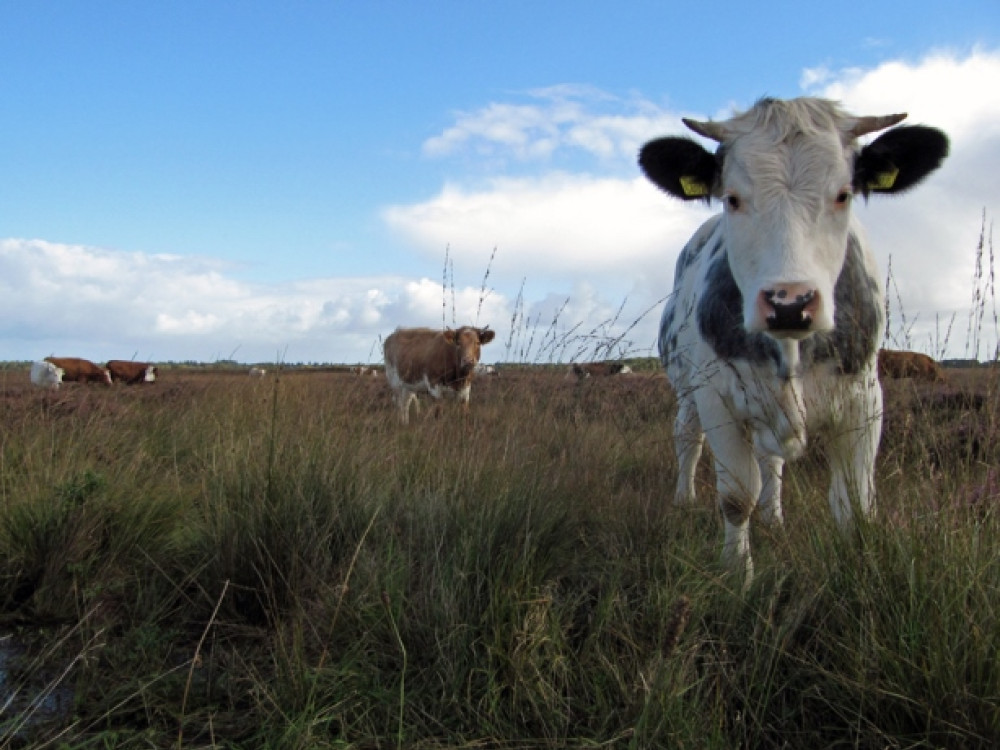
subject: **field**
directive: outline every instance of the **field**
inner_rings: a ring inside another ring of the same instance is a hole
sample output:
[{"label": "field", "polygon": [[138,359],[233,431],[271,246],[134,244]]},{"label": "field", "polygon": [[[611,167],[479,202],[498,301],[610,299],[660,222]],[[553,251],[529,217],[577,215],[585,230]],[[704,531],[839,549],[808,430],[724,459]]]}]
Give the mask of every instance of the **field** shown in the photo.
[{"label": "field", "polygon": [[55,395],[30,389],[23,370],[0,371],[0,747],[91,748],[988,748],[1000,745],[1000,379],[995,368],[949,371],[950,384],[886,383],[886,423],[878,466],[879,512],[847,535],[836,532],[826,505],[826,470],[809,456],[786,470],[784,531],[754,528],[755,580],[747,591],[718,564],[722,534],[707,460],[700,466],[703,503],[697,508],[673,508],[672,397],[665,379],[654,372],[574,383],[557,370],[513,368],[475,383],[468,422],[451,406],[400,427],[383,379],[290,369],[252,380],[243,372],[164,368],[155,385],[130,388],[68,385]]}]

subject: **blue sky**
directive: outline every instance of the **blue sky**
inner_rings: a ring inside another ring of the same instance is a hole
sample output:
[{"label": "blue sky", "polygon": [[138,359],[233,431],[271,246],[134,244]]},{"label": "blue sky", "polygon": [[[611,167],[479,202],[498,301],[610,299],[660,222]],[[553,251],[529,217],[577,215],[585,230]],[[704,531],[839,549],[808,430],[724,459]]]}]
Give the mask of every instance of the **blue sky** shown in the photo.
[{"label": "blue sky", "polygon": [[[455,319],[489,323],[501,333],[486,359],[503,359],[525,327],[556,325],[572,344],[527,356],[574,358],[596,354],[587,345],[616,337],[669,291],[674,260],[687,234],[708,214],[701,208],[673,204],[641,181],[634,153],[645,139],[682,131],[679,116],[723,116],[761,96],[828,95],[883,111],[902,109],[953,134],[952,171],[889,207],[868,209],[871,238],[886,241],[914,348],[931,350],[933,321],[968,311],[973,254],[981,216],[997,210],[1000,114],[1000,3],[988,2],[870,4],[849,13],[836,3],[805,12],[801,3],[746,4],[385,2],[94,2],[0,3],[0,359],[34,359],[50,354],[178,360],[234,356],[243,361],[366,361],[378,358],[377,341],[399,324],[438,324],[452,303],[440,288],[446,255],[453,266]],[[634,325],[621,349],[648,354],[658,309]],[[920,226],[934,210],[940,216],[933,231]]]}]

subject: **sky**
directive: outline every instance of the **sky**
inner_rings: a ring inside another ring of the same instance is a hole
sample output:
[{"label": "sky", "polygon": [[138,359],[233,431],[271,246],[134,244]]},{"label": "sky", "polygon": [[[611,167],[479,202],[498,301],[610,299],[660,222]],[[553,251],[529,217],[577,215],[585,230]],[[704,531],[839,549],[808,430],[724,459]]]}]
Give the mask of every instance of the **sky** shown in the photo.
[{"label": "sky", "polygon": [[381,362],[381,340],[399,326],[489,325],[498,335],[483,351],[483,361],[547,362],[654,355],[656,331],[677,255],[695,228],[719,209],[672,200],[645,180],[635,162],[641,144],[658,136],[687,134],[680,117],[725,118],[764,95],[834,97],[855,114],[909,113],[908,121],[941,127],[951,138],[951,155],[942,168],[907,195],[855,203],[889,285],[890,345],[949,357],[993,356],[997,337],[995,297],[989,284],[993,225],[1000,202],[1000,2],[869,2],[849,12],[843,4],[598,2],[559,0],[488,3],[462,1],[176,2],[0,0],[0,360],[30,360],[52,355],[104,360],[362,363]]}]

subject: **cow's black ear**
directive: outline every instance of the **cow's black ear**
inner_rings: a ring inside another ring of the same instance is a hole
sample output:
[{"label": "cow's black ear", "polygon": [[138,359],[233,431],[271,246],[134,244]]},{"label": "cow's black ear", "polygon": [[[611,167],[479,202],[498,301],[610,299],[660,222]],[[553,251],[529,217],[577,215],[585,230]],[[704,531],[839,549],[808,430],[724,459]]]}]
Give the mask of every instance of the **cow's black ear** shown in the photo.
[{"label": "cow's black ear", "polygon": [[494,340],[495,332],[487,327],[479,330],[479,339],[481,344],[487,344]]},{"label": "cow's black ear", "polygon": [[855,163],[854,178],[854,189],[866,196],[871,192],[886,193],[899,193],[911,188],[939,167],[948,154],[949,144],[947,136],[938,129],[924,126],[902,126],[887,131],[867,146],[862,149]]},{"label": "cow's black ear", "polygon": [[691,139],[676,137],[666,137],[649,142],[640,150],[639,163],[646,176],[655,184],[668,193],[684,200],[702,199],[709,202],[716,182],[719,168],[715,156]]}]

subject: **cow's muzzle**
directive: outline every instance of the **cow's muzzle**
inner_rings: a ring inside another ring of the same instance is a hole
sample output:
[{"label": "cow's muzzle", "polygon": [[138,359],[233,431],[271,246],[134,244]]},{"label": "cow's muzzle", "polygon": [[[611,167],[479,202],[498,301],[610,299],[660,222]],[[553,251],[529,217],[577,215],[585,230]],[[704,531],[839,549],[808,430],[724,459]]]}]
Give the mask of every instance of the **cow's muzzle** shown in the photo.
[{"label": "cow's muzzle", "polygon": [[818,291],[803,284],[782,284],[759,292],[757,302],[758,310],[761,316],[766,322],[769,331],[778,334],[784,333],[791,334],[807,332],[811,330],[820,307],[820,297]]}]

